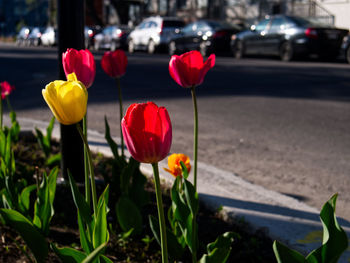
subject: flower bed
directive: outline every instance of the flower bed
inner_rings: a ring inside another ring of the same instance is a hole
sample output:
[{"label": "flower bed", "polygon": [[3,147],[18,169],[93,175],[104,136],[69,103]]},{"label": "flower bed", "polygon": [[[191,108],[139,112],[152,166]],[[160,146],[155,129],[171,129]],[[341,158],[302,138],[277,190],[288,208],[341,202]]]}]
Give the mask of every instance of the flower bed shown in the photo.
[{"label": "flower bed", "polygon": [[[273,262],[272,240],[262,231],[251,233],[248,226],[242,221],[225,222],[220,216],[219,211],[215,212],[206,209],[205,206],[201,206],[198,216],[199,231],[200,239],[205,244],[214,241],[218,235],[227,231],[234,231],[237,235],[232,245],[233,252],[227,262]],[[155,240],[148,224],[144,224],[142,233],[134,237],[125,238],[121,236],[122,231],[118,225],[114,209],[112,205],[108,220],[111,225],[111,237],[107,247],[106,255],[114,262],[160,262],[161,258],[159,246]],[[59,246],[65,246],[79,248],[79,234],[77,227],[76,209],[69,186],[64,184],[59,184],[56,189],[55,214],[51,222],[50,233],[48,239]],[[45,167],[45,156],[33,133],[24,133],[20,138],[19,142],[14,146],[18,169],[22,176],[28,177],[35,172],[34,166]],[[7,226],[0,225],[0,262],[22,262],[28,260],[24,250],[30,254],[26,245],[16,231]],[[112,160],[96,153],[93,157],[97,179],[102,179],[106,176],[111,176],[112,170]],[[147,214],[157,215],[156,201],[152,182],[148,181],[146,185],[147,192],[151,193],[151,203],[143,208],[144,222],[147,222]],[[169,188],[162,187],[166,209],[170,206]],[[50,252],[46,262],[61,262],[54,252]],[[53,142],[53,152],[58,153],[58,142]],[[188,254],[183,257],[183,262],[190,262],[191,258]],[[103,189],[103,185],[98,185],[99,192]],[[202,247],[201,252],[206,248]]]}]

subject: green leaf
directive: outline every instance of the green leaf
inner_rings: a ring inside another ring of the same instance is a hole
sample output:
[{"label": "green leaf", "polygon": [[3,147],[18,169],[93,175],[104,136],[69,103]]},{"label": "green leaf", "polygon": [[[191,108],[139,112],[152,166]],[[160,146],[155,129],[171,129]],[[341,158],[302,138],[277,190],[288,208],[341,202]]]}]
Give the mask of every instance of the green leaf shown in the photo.
[{"label": "green leaf", "polygon": [[61,154],[62,153],[57,153],[59,154],[52,155],[47,158],[46,163],[47,165],[51,167],[57,165],[59,165],[62,157]]},{"label": "green leaf", "polygon": [[51,247],[57,256],[65,263],[79,263],[83,261],[86,257],[86,255],[82,252],[79,251],[72,248],[67,247],[63,248],[58,248],[53,244],[51,244]]},{"label": "green leaf", "polygon": [[44,173],[43,177],[42,182],[37,193],[37,199],[34,206],[34,215],[33,224],[39,228],[46,237],[48,235],[49,227],[49,222],[53,213],[54,212],[50,209],[54,209],[50,202],[50,194],[48,184],[48,179],[46,174]]},{"label": "green leaf", "polygon": [[130,229],[134,229],[133,234],[140,234],[142,231],[142,216],[140,211],[138,207],[127,197],[120,197],[116,205],[116,210],[118,222],[120,226],[124,232],[128,232]]},{"label": "green leaf", "polygon": [[99,257],[101,253],[103,253],[104,250],[107,244],[107,242],[105,243],[103,243],[97,247],[94,251],[87,256],[81,263],[90,263],[94,261],[95,259]]},{"label": "green leaf", "polygon": [[110,134],[110,129],[107,118],[105,115],[105,138],[110,147],[112,152],[115,159],[119,159],[120,157],[118,151],[118,146],[112,138]]},{"label": "green leaf", "polygon": [[91,241],[92,238],[90,234],[91,233],[89,227],[85,227],[84,223],[79,212],[79,210],[77,214],[78,216],[78,225],[80,236],[80,240],[81,246],[86,253],[89,254],[93,249],[93,247]]},{"label": "green leaf", "polygon": [[36,137],[39,145],[40,147],[43,151],[46,157],[48,156],[50,152],[48,151],[50,151],[47,147],[46,143],[44,141],[44,136],[42,132],[37,128],[35,128],[36,133]]},{"label": "green leaf", "polygon": [[323,227],[323,239],[322,246],[315,250],[310,253],[306,258],[307,262],[330,263],[336,263],[340,257],[343,252],[348,248],[348,240],[347,235],[338,223],[335,213],[336,207],[336,202],[338,194],[335,194],[325,203],[321,211],[320,216]]},{"label": "green leaf", "polygon": [[27,213],[30,207],[30,196],[31,192],[35,190],[36,189],[36,185],[31,185],[26,187],[22,190],[22,191],[20,195],[20,203],[22,207],[23,211],[23,212]]},{"label": "green leaf", "polygon": [[289,248],[283,244],[277,241],[274,241],[273,245],[273,249],[276,259],[278,263],[305,263],[307,262],[302,254],[301,254],[295,250]]},{"label": "green leaf", "polygon": [[202,259],[201,257],[200,263],[225,263],[227,260],[231,252],[231,246],[234,239],[235,233],[231,232],[226,232],[218,237],[213,243],[208,244],[207,248],[208,254],[203,255]]},{"label": "green leaf", "polygon": [[[52,210],[53,212],[53,205],[55,197],[57,181],[58,171],[58,167],[55,167],[55,168],[51,170],[49,175],[48,178],[48,182],[49,194],[50,202]],[[53,217],[53,214],[52,215]]]},{"label": "green leaf", "polygon": [[183,228],[185,228],[188,217],[191,212],[189,207],[187,207],[186,203],[183,202],[177,189],[177,186],[180,179],[181,181],[180,177],[177,177],[175,181],[171,190],[172,208],[174,218],[178,221]]},{"label": "green leaf", "polygon": [[103,194],[102,194],[98,203],[97,215],[96,215],[94,228],[93,231],[93,247],[96,248],[102,244],[108,241],[109,237],[107,219],[107,206],[106,202],[108,202],[108,186],[107,186]]},{"label": "green leaf", "polygon": [[71,187],[74,202],[82,217],[82,219],[85,223],[90,224],[92,221],[91,211],[89,206],[82,195],[79,191],[77,186],[70,172],[68,171],[69,182]]},{"label": "green leaf", "polygon": [[184,180],[184,190],[187,202],[192,214],[196,215],[198,212],[199,207],[198,194],[195,190],[194,186],[187,180]]},{"label": "green leaf", "polygon": [[186,178],[186,181],[189,175],[188,169],[187,168],[183,161],[180,161],[180,163],[182,170],[182,174],[185,180]]},{"label": "green leaf", "polygon": [[54,127],[55,121],[55,117],[52,117],[52,118],[46,130],[47,130],[46,136],[47,142],[48,140],[49,144],[48,146],[51,148],[50,145],[51,147],[51,140],[52,132]]},{"label": "green leaf", "polygon": [[[174,260],[180,260],[184,252],[184,249],[178,241],[175,235],[167,228],[166,229],[167,244],[169,256]],[[149,216],[149,223],[154,236],[159,245],[161,244],[160,239],[161,241],[160,234],[160,227],[158,221],[154,216],[150,215]]]},{"label": "green leaf", "polygon": [[28,246],[32,252],[38,263],[44,262],[48,254],[48,244],[45,239],[30,221],[17,211],[9,209],[0,209],[0,214],[7,225],[16,230],[21,236]]},{"label": "green leaf", "polygon": [[101,255],[100,258],[100,262],[103,263],[113,263],[113,261],[106,257],[107,256]]}]

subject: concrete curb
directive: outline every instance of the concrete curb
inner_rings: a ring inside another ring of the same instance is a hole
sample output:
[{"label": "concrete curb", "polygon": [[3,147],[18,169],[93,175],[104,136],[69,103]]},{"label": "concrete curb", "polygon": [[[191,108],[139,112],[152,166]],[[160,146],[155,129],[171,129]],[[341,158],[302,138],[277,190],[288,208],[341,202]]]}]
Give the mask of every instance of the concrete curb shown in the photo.
[{"label": "concrete curb", "polygon": [[[198,190],[201,201],[205,203],[210,208],[214,210],[222,206],[225,214],[229,217],[238,217],[242,218],[254,229],[266,229],[270,237],[281,241],[306,254],[319,246],[322,239],[322,225],[319,218],[319,211],[312,207],[291,197],[266,189],[262,187],[248,182],[230,172],[224,171],[215,167],[199,162],[198,165]],[[88,139],[90,146],[93,151],[99,152],[107,156],[113,156],[104,138],[104,135],[95,131],[88,130]],[[33,130],[35,126],[45,133],[48,123],[26,118],[18,118],[22,130]],[[167,161],[163,160],[159,165],[160,169],[160,176],[166,181],[172,183],[173,177],[162,169],[167,166]],[[340,218],[337,219],[350,238],[350,222]],[[345,263],[350,262],[350,247],[343,255],[338,263]],[[152,169],[151,165],[142,164],[141,169],[144,173],[150,176],[152,175]],[[59,126],[56,125],[53,132],[53,137],[59,138]],[[9,123],[9,119],[5,116],[4,120],[5,125]],[[120,138],[114,138],[118,144]]]}]

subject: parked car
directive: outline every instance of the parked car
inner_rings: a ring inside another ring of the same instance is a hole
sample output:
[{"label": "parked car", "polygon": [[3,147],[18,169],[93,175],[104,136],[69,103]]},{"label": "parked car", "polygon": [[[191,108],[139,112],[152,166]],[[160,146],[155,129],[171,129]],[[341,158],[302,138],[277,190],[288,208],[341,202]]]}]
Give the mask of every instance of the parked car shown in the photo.
[{"label": "parked car", "polygon": [[95,35],[94,40],[94,48],[95,50],[104,49],[109,49],[112,51],[116,50],[118,48],[126,48],[127,44],[127,37],[130,31],[130,29],[126,26],[119,26],[113,25],[115,26],[109,26],[103,29],[100,33]]},{"label": "parked car", "polygon": [[25,45],[27,44],[27,40],[29,36],[30,32],[32,28],[27,26],[23,26],[25,27],[22,27],[17,35],[16,40],[16,44],[19,45]]},{"label": "parked car", "polygon": [[50,26],[48,27],[46,27],[46,28],[42,34],[41,37],[41,44],[45,46],[53,46],[57,44],[57,30]]},{"label": "parked car", "polygon": [[145,50],[149,53],[154,53],[158,49],[164,47],[168,47],[170,39],[172,39],[176,32],[185,25],[184,21],[180,20],[179,18],[155,16],[144,19],[129,35],[128,40],[128,49],[131,54],[135,50]]},{"label": "parked car", "polygon": [[236,58],[240,58],[246,55],[278,55],[284,61],[289,61],[299,56],[304,56],[317,55],[323,58],[332,59],[336,58],[339,54],[343,38],[348,32],[348,30],[336,28],[332,26],[326,25],[310,19],[293,16],[277,15],[263,20],[256,25],[253,25],[250,30],[241,32],[232,36],[231,46],[233,53]]},{"label": "parked car", "polygon": [[99,26],[85,26],[84,29],[85,47],[87,48],[94,47],[94,39],[96,35],[102,31],[102,28]]},{"label": "parked car", "polygon": [[230,52],[230,43],[232,35],[241,31],[241,28],[238,26],[231,25],[227,23],[223,22],[208,20],[200,20],[193,23],[186,25],[183,29],[176,31],[177,34],[170,40],[168,50],[170,55],[177,53],[182,53],[186,51],[193,50],[198,50],[202,53],[203,57],[209,53],[226,52]]},{"label": "parked car", "polygon": [[41,43],[41,38],[42,34],[45,29],[41,27],[34,27],[31,31],[27,39],[28,45],[30,45],[39,46]]},{"label": "parked car", "polygon": [[343,56],[350,65],[350,34],[344,37],[341,50],[342,50],[342,54]]}]

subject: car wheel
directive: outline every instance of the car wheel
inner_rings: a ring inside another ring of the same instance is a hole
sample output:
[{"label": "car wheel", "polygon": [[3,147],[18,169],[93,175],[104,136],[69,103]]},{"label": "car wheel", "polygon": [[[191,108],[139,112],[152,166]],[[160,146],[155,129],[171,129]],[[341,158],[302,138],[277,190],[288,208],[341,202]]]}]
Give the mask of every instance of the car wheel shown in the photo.
[{"label": "car wheel", "polygon": [[100,46],[98,42],[96,41],[95,40],[94,46],[94,50],[98,51],[100,48]]},{"label": "car wheel", "polygon": [[133,40],[129,40],[128,43],[128,51],[129,53],[133,53],[135,50],[134,44]]},{"label": "car wheel", "polygon": [[33,46],[39,46],[40,42],[39,43],[39,39],[35,39],[33,44],[35,45]]},{"label": "car wheel", "polygon": [[350,46],[348,46],[346,50],[346,54],[345,52],[346,56],[346,59],[349,64],[350,64]]},{"label": "car wheel", "polygon": [[172,40],[169,44],[168,48],[168,52],[170,56],[175,55],[176,53],[176,43],[173,41]]},{"label": "car wheel", "polygon": [[153,54],[154,53],[156,48],[155,44],[153,40],[150,40],[147,47],[147,50],[149,54]]},{"label": "car wheel", "polygon": [[233,55],[236,59],[240,59],[244,57],[244,45],[242,41],[237,41],[234,46],[232,52],[233,50]]},{"label": "car wheel", "polygon": [[292,45],[290,42],[283,42],[281,46],[280,47],[280,57],[282,61],[287,61],[285,62],[291,61],[294,57],[294,53]]},{"label": "car wheel", "polygon": [[207,47],[205,42],[201,42],[199,48],[199,50],[201,54],[203,57],[207,55]]}]

